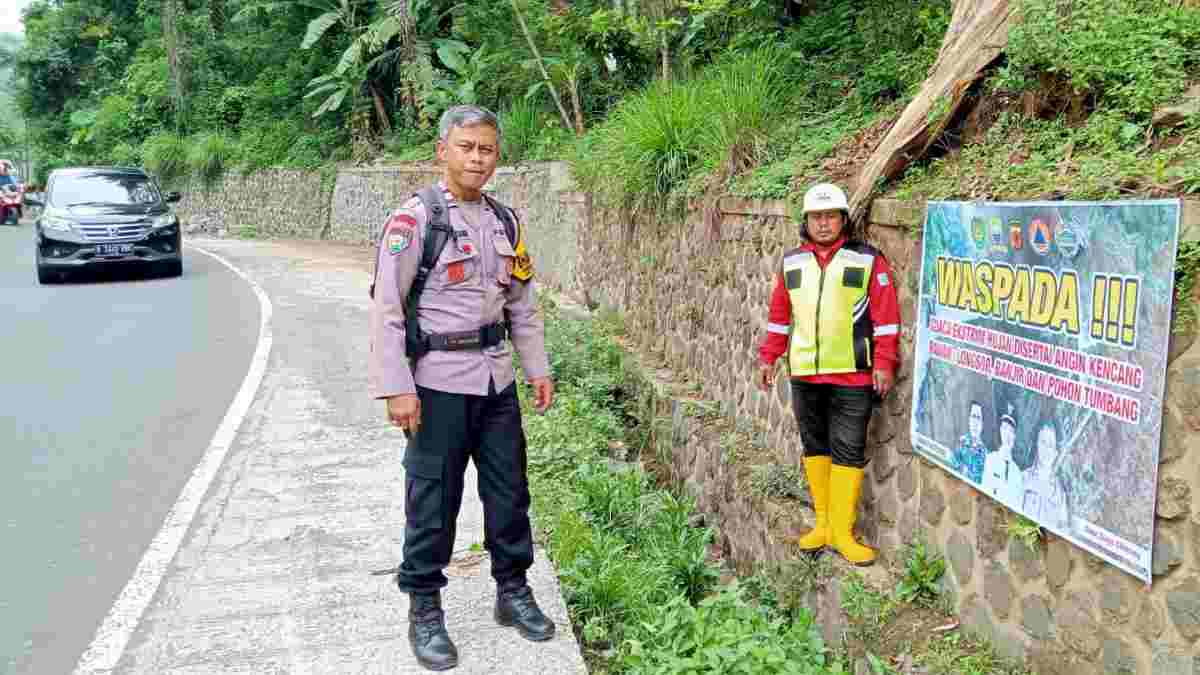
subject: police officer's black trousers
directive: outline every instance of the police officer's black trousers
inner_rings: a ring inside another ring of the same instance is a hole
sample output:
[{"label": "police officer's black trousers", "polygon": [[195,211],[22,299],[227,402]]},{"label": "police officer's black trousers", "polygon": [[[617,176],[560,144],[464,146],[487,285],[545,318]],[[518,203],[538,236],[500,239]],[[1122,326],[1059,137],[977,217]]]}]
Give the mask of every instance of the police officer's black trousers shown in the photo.
[{"label": "police officer's black trousers", "polygon": [[793,409],[799,428],[806,456],[831,455],[833,464],[863,469],[867,463],[865,454],[867,429],[874,406],[873,387],[853,387],[811,383],[793,379],[791,383]]},{"label": "police officer's black trousers", "polygon": [[464,486],[464,475],[469,459],[474,461],[478,475],[478,488],[484,511],[485,547],[490,554],[492,574],[498,584],[525,582],[525,572],[533,562],[532,533],[528,514],[530,498],[526,476],[526,444],[515,382],[501,392],[490,391],[486,396],[447,393],[418,387],[421,410],[421,425],[406,450],[404,464],[406,471],[406,523],[403,559],[397,575],[397,585],[404,592],[433,592],[448,584],[443,571],[451,559]]}]

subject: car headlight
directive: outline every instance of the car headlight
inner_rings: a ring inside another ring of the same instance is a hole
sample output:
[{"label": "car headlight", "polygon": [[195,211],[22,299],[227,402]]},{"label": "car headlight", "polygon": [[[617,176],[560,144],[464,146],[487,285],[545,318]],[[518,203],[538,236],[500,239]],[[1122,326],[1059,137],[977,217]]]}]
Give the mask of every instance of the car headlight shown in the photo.
[{"label": "car headlight", "polygon": [[44,216],[41,222],[43,227],[50,230],[68,232],[72,230],[72,221],[56,216]]},{"label": "car headlight", "polygon": [[151,222],[151,228],[157,228],[164,227],[176,224],[177,220],[175,215],[168,213],[155,217]]}]

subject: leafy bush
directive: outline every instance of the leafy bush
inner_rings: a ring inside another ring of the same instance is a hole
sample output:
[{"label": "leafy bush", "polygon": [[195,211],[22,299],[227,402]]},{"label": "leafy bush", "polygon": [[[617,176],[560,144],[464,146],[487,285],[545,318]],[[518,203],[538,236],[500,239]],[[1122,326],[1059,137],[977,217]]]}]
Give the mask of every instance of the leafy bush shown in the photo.
[{"label": "leafy bush", "polygon": [[738,585],[734,584],[694,606],[682,598],[676,598],[661,609],[636,640],[631,640],[621,665],[632,673],[695,673],[765,675],[777,673],[825,675],[841,670],[831,670],[823,641],[810,613],[805,612],[790,621],[775,617],[749,603]]},{"label": "leafy bush", "polygon": [[1064,77],[1076,93],[1090,97],[1097,106],[1109,107],[1135,118],[1146,118],[1156,106],[1169,101],[1182,91],[1190,70],[1194,70],[1200,62],[1200,9],[1154,0],[1077,0],[1065,6],[1056,0],[1020,0],[1016,3],[1018,20],[1011,30],[1007,51],[1009,62],[996,85],[1020,90],[1036,86],[1040,74]]},{"label": "leafy bush", "polygon": [[168,184],[172,183],[188,174],[189,168],[187,160],[189,156],[189,147],[183,139],[173,134],[165,133],[160,133],[149,137],[144,141],[141,152],[146,169],[158,178],[161,183]]},{"label": "leafy bush", "polygon": [[547,306],[547,343],[557,384],[556,405],[544,415],[527,415],[525,424],[529,443],[528,468],[535,523],[546,535],[547,547],[560,572],[563,592],[575,625],[581,626],[584,646],[593,660],[603,662],[606,672],[651,673],[681,672],[708,673],[828,672],[825,650],[806,610],[784,615],[754,604],[733,586],[712,595],[720,571],[707,558],[711,531],[689,525],[694,503],[655,486],[650,476],[639,469],[612,472],[606,463],[608,442],[626,433],[620,421],[626,416],[618,403],[623,365],[619,348],[606,331],[620,330],[616,321],[586,323],[560,318],[552,306]]}]

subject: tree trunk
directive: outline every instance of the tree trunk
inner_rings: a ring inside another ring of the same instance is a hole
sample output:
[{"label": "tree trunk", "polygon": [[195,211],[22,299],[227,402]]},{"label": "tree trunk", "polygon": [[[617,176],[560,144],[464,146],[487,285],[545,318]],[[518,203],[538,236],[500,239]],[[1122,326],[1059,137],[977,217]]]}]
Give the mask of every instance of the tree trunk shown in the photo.
[{"label": "tree trunk", "polygon": [[386,134],[391,134],[392,129],[386,107],[382,98],[373,83],[368,85],[373,99],[375,111],[378,119],[381,131]]},{"label": "tree trunk", "polygon": [[176,125],[176,132],[181,134],[186,118],[187,84],[182,31],[179,30],[178,21],[179,17],[177,0],[162,0],[162,16],[164,39],[172,87],[172,98],[175,109]]},{"label": "tree trunk", "polygon": [[909,104],[872,155],[858,176],[851,198],[851,221],[858,223],[866,213],[878,183],[895,178],[912,162],[922,157],[962,106],[968,89],[1002,53],[1006,47],[1012,15],[1009,0],[955,0],[951,23],[945,35],[937,60],[917,97]]},{"label": "tree trunk", "polygon": [[660,54],[661,60],[661,79],[665,82],[669,82],[671,78],[670,51],[665,31],[661,36]]},{"label": "tree trunk", "polygon": [[516,0],[511,0],[512,7],[527,42],[534,55],[545,84],[549,89],[560,114],[565,129],[571,129],[573,125],[556,88],[545,67],[544,62],[525,21]]},{"label": "tree trunk", "polygon": [[569,82],[571,99],[575,120],[575,129],[577,136],[584,136],[584,124],[578,88],[578,78],[573,76]]}]

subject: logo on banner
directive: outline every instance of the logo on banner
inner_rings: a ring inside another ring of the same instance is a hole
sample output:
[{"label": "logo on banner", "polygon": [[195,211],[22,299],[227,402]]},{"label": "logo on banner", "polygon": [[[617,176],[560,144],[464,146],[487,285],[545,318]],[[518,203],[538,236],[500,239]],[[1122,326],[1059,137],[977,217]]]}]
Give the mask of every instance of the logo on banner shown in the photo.
[{"label": "logo on banner", "polygon": [[1038,218],[1034,218],[1030,224],[1028,233],[1031,246],[1039,255],[1047,255],[1050,251],[1052,236],[1050,226],[1044,221]]},{"label": "logo on banner", "polygon": [[976,245],[976,248],[982,250],[986,245],[986,236],[987,238],[986,226],[983,220],[978,218],[972,219],[971,229],[972,237]]},{"label": "logo on banner", "polygon": [[993,252],[998,253],[1007,253],[1006,233],[1002,219],[998,217],[993,217],[990,222],[991,247]]},{"label": "logo on banner", "polygon": [[1075,257],[1078,252],[1080,247],[1079,236],[1064,223],[1060,221],[1056,229],[1055,238],[1056,245],[1061,255],[1065,258],[1070,259]]},{"label": "logo on banner", "polygon": [[1023,248],[1023,235],[1021,222],[1014,220],[1009,223],[1009,243],[1011,250],[1018,251]]}]

